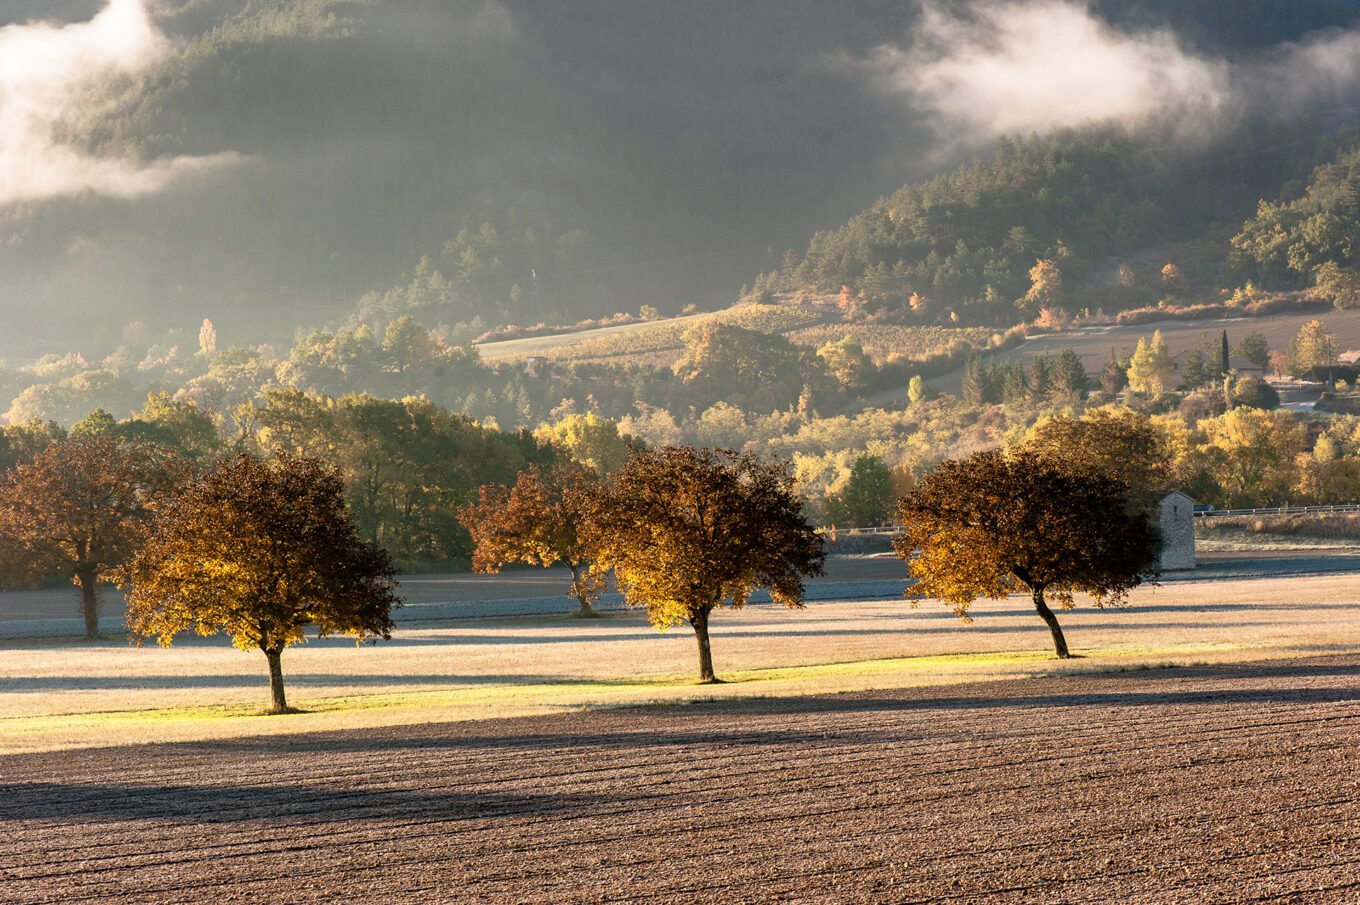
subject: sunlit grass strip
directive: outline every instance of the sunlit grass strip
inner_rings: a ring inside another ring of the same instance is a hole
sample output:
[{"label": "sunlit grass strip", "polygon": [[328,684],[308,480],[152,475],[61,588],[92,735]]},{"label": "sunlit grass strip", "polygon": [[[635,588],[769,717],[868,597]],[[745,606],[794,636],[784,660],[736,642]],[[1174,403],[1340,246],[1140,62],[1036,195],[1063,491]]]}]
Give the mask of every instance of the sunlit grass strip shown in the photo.
[{"label": "sunlit grass strip", "polygon": [[408,692],[380,692],[333,697],[299,698],[296,703],[303,712],[286,716],[265,715],[260,706],[243,704],[95,712],[76,714],[0,718],[0,752],[44,751],[161,741],[185,741],[355,729],[544,714],[601,707],[678,703],[700,700],[779,697],[955,683],[1203,664],[1230,658],[1227,654],[1249,652],[1254,659],[1309,653],[1298,648],[1277,649],[1266,643],[1185,644],[1076,651],[1080,658],[1058,662],[1048,651],[1009,651],[896,658],[729,671],[722,685],[696,686],[690,676],[490,684]]}]

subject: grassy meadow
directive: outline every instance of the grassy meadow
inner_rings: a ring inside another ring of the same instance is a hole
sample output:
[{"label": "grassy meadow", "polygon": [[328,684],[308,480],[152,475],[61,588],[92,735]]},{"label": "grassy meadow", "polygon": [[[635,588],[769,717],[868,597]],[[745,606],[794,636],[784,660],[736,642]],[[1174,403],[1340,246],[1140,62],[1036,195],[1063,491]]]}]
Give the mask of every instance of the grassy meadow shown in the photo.
[{"label": "grassy meadow", "polygon": [[556,361],[594,362],[605,361],[617,364],[641,364],[670,365],[679,359],[684,348],[683,335],[688,328],[706,323],[724,323],[769,333],[786,333],[824,323],[829,315],[818,308],[781,304],[749,304],[714,312],[647,322],[624,324],[550,336],[531,337],[478,344],[477,349],[483,360],[490,362],[513,360],[533,356],[540,356]]}]

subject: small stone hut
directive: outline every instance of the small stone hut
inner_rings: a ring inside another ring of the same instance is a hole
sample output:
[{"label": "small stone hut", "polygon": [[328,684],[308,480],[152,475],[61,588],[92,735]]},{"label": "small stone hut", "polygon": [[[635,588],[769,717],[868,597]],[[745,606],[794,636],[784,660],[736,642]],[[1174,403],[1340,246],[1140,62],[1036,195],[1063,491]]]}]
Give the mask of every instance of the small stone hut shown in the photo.
[{"label": "small stone hut", "polygon": [[1162,539],[1162,545],[1158,559],[1158,568],[1164,571],[1187,570],[1195,568],[1194,501],[1186,494],[1178,490],[1164,494],[1158,502],[1158,522]]}]

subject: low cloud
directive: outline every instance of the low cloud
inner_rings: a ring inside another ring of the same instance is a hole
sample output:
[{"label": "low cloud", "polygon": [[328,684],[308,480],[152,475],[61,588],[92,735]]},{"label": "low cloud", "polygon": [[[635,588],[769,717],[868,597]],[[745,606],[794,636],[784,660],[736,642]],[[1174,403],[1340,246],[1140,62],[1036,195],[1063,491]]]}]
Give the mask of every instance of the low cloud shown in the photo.
[{"label": "low cloud", "polygon": [[1289,115],[1304,105],[1345,103],[1360,83],[1360,36],[1353,32],[1328,33],[1298,44],[1283,45],[1254,60],[1234,63],[1194,51],[1168,29],[1122,30],[1104,21],[1078,0],[1024,0],[1008,2],[976,0],[966,5],[926,2],[918,26],[905,44],[882,46],[857,64],[885,89],[906,98],[913,107],[929,115],[947,145],[976,144],[999,136],[1112,120],[1135,127],[1156,123],[1187,136],[1206,133],[1244,114]]},{"label": "low cloud", "polygon": [[92,122],[118,92],[153,71],[172,51],[163,34],[156,29],[143,0],[112,0],[90,21],[75,23],[26,22],[0,28],[0,206],[89,194],[129,199],[158,192],[188,176],[241,161],[240,154],[226,153],[202,156],[174,156],[144,162],[129,156],[89,151],[85,145]]}]

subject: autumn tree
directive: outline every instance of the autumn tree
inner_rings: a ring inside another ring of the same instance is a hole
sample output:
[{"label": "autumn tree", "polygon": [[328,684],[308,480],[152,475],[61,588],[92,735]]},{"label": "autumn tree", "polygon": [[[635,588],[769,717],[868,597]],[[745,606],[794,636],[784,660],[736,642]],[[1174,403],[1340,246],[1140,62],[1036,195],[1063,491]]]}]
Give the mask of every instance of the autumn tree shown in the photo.
[{"label": "autumn tree", "polygon": [[862,390],[873,373],[874,367],[857,337],[853,335],[846,335],[837,340],[828,341],[817,349],[817,355],[825,364],[827,372],[842,388],[852,391]]},{"label": "autumn tree", "polygon": [[1330,301],[1340,310],[1360,306],[1360,274],[1348,267],[1343,267],[1332,261],[1327,261],[1317,267],[1313,274],[1317,296]]},{"label": "autumn tree", "polygon": [[1026,315],[1031,315],[1044,308],[1061,308],[1063,304],[1063,274],[1056,262],[1048,259],[1039,259],[1029,271],[1030,288],[1017,304]]},{"label": "autumn tree", "polygon": [[616,474],[614,487],[602,497],[588,525],[598,567],[614,569],[628,606],[645,606],[652,624],[661,629],[688,622],[697,636],[700,682],[716,682],[707,628],[712,610],[725,606],[740,609],[757,589],[766,588],[776,602],[791,608],[801,608],[804,591],[803,576],[821,574],[824,560],[823,541],[803,517],[788,464],[730,451],[670,446],[638,453]]},{"label": "autumn tree", "polygon": [[207,462],[222,452],[223,444],[215,424],[209,415],[190,402],[172,399],[168,393],[149,393],[142,409],[117,426],[116,432],[131,439],[142,439],[176,450],[196,462]]},{"label": "autumn tree", "polygon": [[1172,361],[1160,330],[1156,330],[1150,342],[1141,337],[1129,364],[1127,373],[1128,385],[1136,392],[1158,397],[1162,395],[1172,372]]},{"label": "autumn tree", "polygon": [[1101,390],[1108,396],[1112,398],[1124,389],[1128,384],[1128,375],[1129,361],[1116,348],[1111,348],[1109,359],[1102,368],[1098,380]]},{"label": "autumn tree", "polygon": [[602,476],[617,470],[627,461],[632,451],[628,441],[619,434],[617,423],[592,412],[581,414],[571,414],[552,424],[541,424],[533,433],[535,439],[558,449],[572,460],[593,469]]},{"label": "autumn tree", "polygon": [[1175,461],[1162,437],[1146,416],[1125,409],[1101,408],[1088,411],[1078,419],[1062,416],[1044,418],[1037,422],[1015,446],[1015,451],[1032,455],[1067,471],[1107,477],[1124,483],[1139,502],[1145,502],[1176,485]]},{"label": "autumn tree", "polygon": [[1218,417],[1203,419],[1198,426],[1205,439],[1195,457],[1197,466],[1218,490],[1219,498],[1229,507],[1278,506],[1290,503],[1298,475],[1297,459],[1307,448],[1307,430],[1291,413],[1240,407]]},{"label": "autumn tree", "polygon": [[591,569],[591,554],[585,539],[584,525],[603,486],[597,472],[574,462],[545,467],[531,466],[519,474],[513,488],[494,484],[481,486],[477,501],[463,510],[458,517],[474,540],[473,567],[476,572],[496,573],[509,563],[520,562],[547,567],[560,563],[566,565],[572,574],[570,596],[578,601],[580,615],[588,617],[605,584],[605,573]]},{"label": "autumn tree", "polygon": [[947,460],[902,499],[898,512],[904,531],[893,546],[917,581],[906,593],[910,599],[934,597],[951,604],[957,616],[968,622],[968,608],[979,597],[1000,599],[1012,592],[1027,590],[1039,615],[1048,626],[1058,658],[1070,656],[1065,637],[1049,602],[1072,609],[1076,592],[1090,593],[1098,607],[1123,605],[1130,590],[1152,576],[1159,539],[1145,510],[1128,505],[1128,485],[1102,474],[1073,472],[1029,453],[1006,454],[992,449],[961,460]]},{"label": "autumn tree", "polygon": [[1316,368],[1328,367],[1335,362],[1337,353],[1335,337],[1321,320],[1314,319],[1303,325],[1289,347],[1287,360],[1290,373],[1297,376]]},{"label": "autumn tree", "polygon": [[925,399],[927,394],[927,390],[923,378],[919,373],[911,377],[908,383],[908,400],[911,405],[917,405]]},{"label": "autumn tree", "polygon": [[161,646],[169,646],[178,633],[191,630],[201,635],[227,634],[239,650],[258,649],[267,657],[273,713],[288,712],[280,657],[287,646],[303,642],[309,626],[320,636],[342,634],[364,641],[390,637],[392,608],[400,604],[394,593],[395,570],[383,549],[363,543],[344,503],[342,482],[336,471],[311,458],[283,454],[270,461],[242,453],[224,461],[173,501],[145,544],[119,577],[128,590],[128,627],[137,637],[157,637]]},{"label": "autumn tree", "polygon": [[217,333],[211,320],[204,318],[199,333],[199,355],[209,359],[217,353]]},{"label": "autumn tree", "polygon": [[719,400],[727,401],[750,411],[766,412],[786,409],[796,404],[806,385],[826,383],[826,377],[820,359],[778,334],[769,334],[731,324],[706,322],[687,329],[683,336],[686,347],[684,356],[673,368],[675,375],[686,387],[686,394],[699,406],[706,407]]},{"label": "autumn tree", "polygon": [[1280,405],[1280,397],[1278,392],[1268,383],[1260,378],[1250,375],[1243,375],[1232,384],[1231,398],[1234,404],[1259,409],[1274,409]]},{"label": "autumn tree", "polygon": [[1161,279],[1162,285],[1168,299],[1175,299],[1181,296],[1188,286],[1188,282],[1181,269],[1174,263],[1168,262],[1161,269]]},{"label": "autumn tree", "polygon": [[162,447],[106,434],[87,434],[53,443],[28,462],[15,465],[0,483],[0,542],[6,549],[0,561],[0,584],[8,588],[34,584],[57,575],[70,578],[80,591],[81,609],[87,638],[99,636],[99,583],[108,580],[134,554],[162,503],[186,481],[190,470],[184,459]]}]

